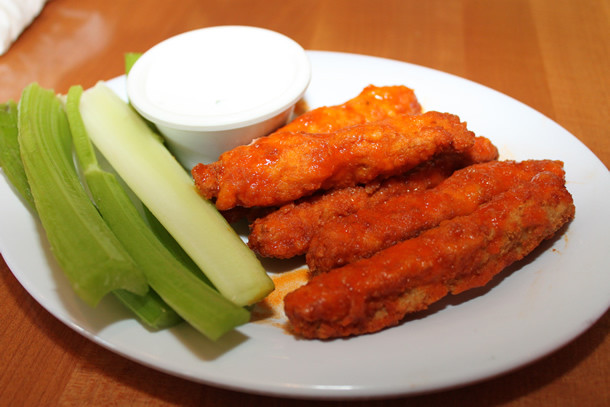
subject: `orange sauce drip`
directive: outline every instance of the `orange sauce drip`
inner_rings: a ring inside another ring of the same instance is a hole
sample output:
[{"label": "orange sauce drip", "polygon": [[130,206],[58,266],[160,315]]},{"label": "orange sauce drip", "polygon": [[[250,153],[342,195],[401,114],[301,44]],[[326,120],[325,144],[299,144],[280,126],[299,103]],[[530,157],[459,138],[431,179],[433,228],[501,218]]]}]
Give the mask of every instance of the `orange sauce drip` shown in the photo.
[{"label": "orange sauce drip", "polygon": [[286,319],[283,309],[283,300],[286,295],[308,282],[309,276],[309,270],[306,268],[300,268],[295,270],[271,276],[276,288],[264,299],[255,305],[252,311],[252,321],[259,323],[268,323],[275,326],[284,327]]}]

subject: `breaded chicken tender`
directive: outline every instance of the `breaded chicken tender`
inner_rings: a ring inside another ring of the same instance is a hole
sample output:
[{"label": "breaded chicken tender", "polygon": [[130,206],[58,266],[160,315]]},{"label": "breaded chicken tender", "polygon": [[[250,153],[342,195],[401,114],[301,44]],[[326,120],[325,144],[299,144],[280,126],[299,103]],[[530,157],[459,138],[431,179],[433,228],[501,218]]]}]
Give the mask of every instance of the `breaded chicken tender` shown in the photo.
[{"label": "breaded chicken tender", "polygon": [[371,256],[377,252],[401,241],[416,236],[422,231],[437,226],[441,221],[469,214],[498,194],[507,190],[517,182],[527,181],[540,172],[551,172],[560,177],[564,176],[563,164],[559,161],[541,160],[529,160],[524,162],[504,161],[495,161],[472,165],[457,171],[437,186],[428,190],[398,194],[385,201],[370,205],[359,210],[348,216],[338,217],[328,221],[318,229],[311,239],[306,258],[308,266],[313,273],[323,272]]},{"label": "breaded chicken tender", "polygon": [[285,310],[294,333],[302,337],[323,339],[370,333],[398,324],[407,313],[422,310],[450,293],[457,293],[487,284],[492,278],[510,264],[525,257],[544,240],[551,237],[575,215],[572,197],[565,187],[563,178],[551,173],[544,172],[537,175],[529,182],[522,182],[483,205],[469,215],[454,218],[424,232],[417,237],[402,242],[382,251],[371,257],[313,277],[309,283],[288,294],[284,300]]},{"label": "breaded chicken tender", "polygon": [[[302,114],[276,132],[330,133],[345,127],[382,120],[386,118],[404,114],[411,115],[422,114],[422,109],[413,90],[403,85],[381,87],[370,85],[361,91],[359,95],[341,105],[320,107]],[[252,221],[269,213],[276,208],[265,207],[261,208],[246,208],[239,206],[221,212],[230,223],[236,222],[244,218]],[[489,146],[481,144],[477,147],[483,154]],[[474,148],[472,153],[477,153]]]},{"label": "breaded chicken tender", "polygon": [[417,116],[401,115],[378,122],[352,126],[327,134],[313,134],[298,132],[280,132],[258,139],[246,146],[240,146],[222,154],[218,161],[208,165],[199,164],[191,170],[196,185],[203,197],[214,200],[218,210],[227,210],[237,206],[279,206],[311,194],[316,191],[347,187],[372,181],[379,177],[388,177],[403,173],[440,154],[465,152],[474,145],[475,136],[457,116],[448,113],[428,112]]},{"label": "breaded chicken tender", "polygon": [[349,215],[363,208],[377,205],[394,196],[433,187],[437,185],[458,169],[473,164],[497,159],[498,151],[489,140],[483,137],[476,137],[475,146],[464,154],[449,154],[440,156],[433,160],[424,163],[406,173],[380,181],[379,180],[363,185],[332,190],[324,194],[318,194],[284,205],[277,210],[253,220],[248,240],[249,247],[264,257],[287,258],[305,254],[309,248],[310,241],[317,231],[327,222],[335,218]]},{"label": "breaded chicken tender", "polygon": [[361,91],[359,95],[343,104],[335,106],[326,106],[314,109],[299,116],[278,131],[285,132],[330,133],[339,129],[358,124],[373,122],[403,114],[414,115],[422,113],[422,109],[413,90],[405,86],[385,86],[381,87],[370,85]]}]

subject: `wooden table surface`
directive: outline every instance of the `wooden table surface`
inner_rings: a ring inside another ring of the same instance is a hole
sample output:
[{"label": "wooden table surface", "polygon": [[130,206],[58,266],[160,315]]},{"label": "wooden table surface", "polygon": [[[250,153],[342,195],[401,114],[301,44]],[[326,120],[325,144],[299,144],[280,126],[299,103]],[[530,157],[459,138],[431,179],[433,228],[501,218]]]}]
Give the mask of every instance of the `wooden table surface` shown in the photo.
[{"label": "wooden table surface", "polygon": [[[198,27],[233,24],[267,27],[290,36],[307,49],[349,52],[390,58],[434,68],[467,78],[512,96],[555,120],[589,147],[608,168],[610,164],[610,0],[442,0],[426,1],[404,0],[260,0],[175,0],[51,0],[40,15],[0,60],[0,100],[18,99],[22,89],[32,81],[64,93],[73,83],[88,87],[100,79],[110,79],[123,73],[123,52],[143,51],[169,36]],[[481,383],[434,394],[388,400],[341,402],[291,400],[229,391],[189,382],[134,363],[91,342],[56,320],[25,291],[2,260],[0,268],[0,406],[77,405],[187,405],[210,406],[279,405],[456,406],[610,406],[610,313],[606,313],[595,325],[562,349],[524,368]]]}]

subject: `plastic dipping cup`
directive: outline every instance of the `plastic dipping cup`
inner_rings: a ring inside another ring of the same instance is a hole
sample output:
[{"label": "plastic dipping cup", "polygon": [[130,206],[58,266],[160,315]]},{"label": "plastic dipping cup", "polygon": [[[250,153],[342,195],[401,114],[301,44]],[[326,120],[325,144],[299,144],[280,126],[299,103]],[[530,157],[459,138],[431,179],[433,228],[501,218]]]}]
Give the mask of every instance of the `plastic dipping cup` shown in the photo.
[{"label": "plastic dipping cup", "polygon": [[197,164],[215,162],[221,153],[270,133],[287,122],[297,101],[304,95],[311,78],[311,66],[306,54],[300,45],[284,35],[262,28],[242,26],[217,26],[190,31],[167,39],[148,50],[137,60],[127,77],[127,93],[131,104],[144,117],[154,123],[165,138],[169,148],[183,166],[189,170]]}]

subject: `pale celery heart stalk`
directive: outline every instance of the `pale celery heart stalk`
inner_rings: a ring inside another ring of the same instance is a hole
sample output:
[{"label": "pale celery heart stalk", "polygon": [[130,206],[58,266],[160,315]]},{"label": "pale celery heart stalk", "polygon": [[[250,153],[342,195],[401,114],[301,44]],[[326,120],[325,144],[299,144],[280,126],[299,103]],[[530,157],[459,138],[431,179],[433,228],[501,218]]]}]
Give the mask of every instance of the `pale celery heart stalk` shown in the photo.
[{"label": "pale celery heart stalk", "polygon": [[211,339],[216,339],[237,326],[249,321],[250,313],[245,309],[231,302],[197,277],[163,245],[144,220],[124,189],[119,183],[115,175],[100,168],[79,111],[79,103],[82,93],[82,87],[72,87],[68,94],[66,108],[74,142],[74,147],[89,189],[104,219],[145,274],[151,287],[181,316],[195,328]]},{"label": "pale celery heart stalk", "polygon": [[117,172],[143,203],[170,233],[222,294],[237,305],[250,305],[260,300],[273,290],[274,285],[255,255],[245,244],[211,203],[199,195],[190,176],[180,165],[163,144],[162,139],[150,130],[141,117],[101,81],[94,87],[84,92],[81,98],[80,111],[86,129],[93,142]]},{"label": "pale celery heart stalk", "polygon": [[24,89],[19,105],[18,118],[19,133],[18,138],[21,157],[38,214],[47,236],[53,253],[76,293],[87,303],[94,306],[108,293],[121,288],[143,296],[148,290],[146,278],[101,217],[82,186],[73,163],[71,134],[63,106],[53,91],[42,89],[38,84],[32,84]]}]

